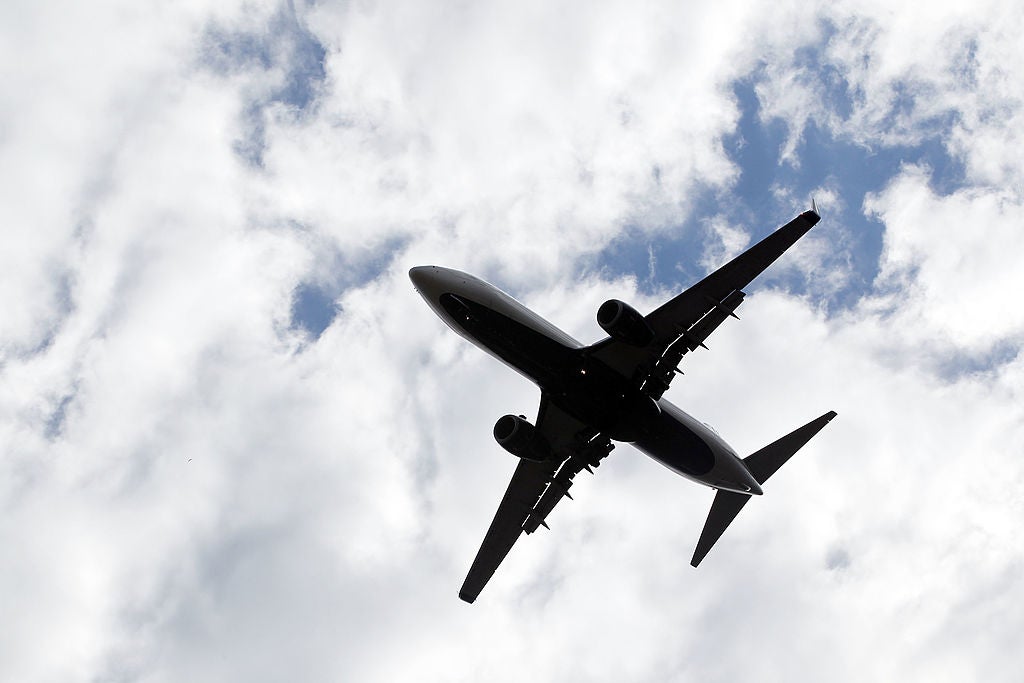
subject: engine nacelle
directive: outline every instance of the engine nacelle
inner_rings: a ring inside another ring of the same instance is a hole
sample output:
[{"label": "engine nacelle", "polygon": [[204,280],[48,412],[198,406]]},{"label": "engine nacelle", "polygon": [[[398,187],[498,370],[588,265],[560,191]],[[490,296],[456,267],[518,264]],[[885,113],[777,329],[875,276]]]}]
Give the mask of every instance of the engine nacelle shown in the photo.
[{"label": "engine nacelle", "polygon": [[551,454],[550,448],[543,437],[530,422],[520,417],[509,414],[498,419],[493,428],[493,434],[496,441],[506,450],[519,458],[536,462],[542,462],[548,459]]},{"label": "engine nacelle", "polygon": [[597,323],[614,339],[635,346],[642,347],[646,346],[654,339],[654,332],[640,313],[621,300],[611,299],[601,305],[597,314]]}]

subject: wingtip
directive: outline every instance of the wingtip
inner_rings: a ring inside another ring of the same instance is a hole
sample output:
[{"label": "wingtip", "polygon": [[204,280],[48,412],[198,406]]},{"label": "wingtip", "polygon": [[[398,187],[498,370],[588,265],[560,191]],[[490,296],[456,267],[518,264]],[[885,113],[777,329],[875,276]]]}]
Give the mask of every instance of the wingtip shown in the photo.
[{"label": "wingtip", "polygon": [[827,421],[830,421],[836,417],[837,415],[836,411],[830,411],[823,416],[824,417],[825,417]]},{"label": "wingtip", "polygon": [[475,600],[477,596],[472,596],[460,591],[459,596],[460,599],[468,604],[472,604]]},{"label": "wingtip", "polygon": [[814,198],[812,196],[812,206],[810,210],[805,211],[802,215],[813,225],[820,221],[821,216],[818,211]]}]

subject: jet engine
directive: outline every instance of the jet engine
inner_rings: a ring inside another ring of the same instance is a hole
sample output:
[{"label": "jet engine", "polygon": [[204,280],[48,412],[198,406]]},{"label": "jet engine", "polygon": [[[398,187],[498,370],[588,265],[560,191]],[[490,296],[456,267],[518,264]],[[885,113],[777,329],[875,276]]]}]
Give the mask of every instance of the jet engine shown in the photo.
[{"label": "jet engine", "polygon": [[597,314],[597,322],[613,339],[635,346],[642,347],[646,346],[654,339],[654,333],[641,314],[624,302],[614,299],[610,299],[601,305]]},{"label": "jet engine", "polygon": [[493,434],[496,441],[506,450],[519,458],[536,462],[543,462],[551,456],[550,448],[541,434],[537,432],[534,426],[523,417],[512,415],[505,415],[496,422],[493,429]]}]

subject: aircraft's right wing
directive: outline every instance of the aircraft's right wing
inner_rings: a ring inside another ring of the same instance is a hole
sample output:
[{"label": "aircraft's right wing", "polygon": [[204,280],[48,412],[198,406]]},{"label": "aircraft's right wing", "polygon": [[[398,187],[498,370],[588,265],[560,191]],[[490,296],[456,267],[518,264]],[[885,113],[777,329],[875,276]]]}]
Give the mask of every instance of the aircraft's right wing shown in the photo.
[{"label": "aircraft's right wing", "polygon": [[591,355],[628,377],[644,382],[645,392],[657,399],[666,390],[683,355],[703,345],[704,340],[739,306],[745,296],[742,290],[821,219],[814,210],[804,212],[734,259],[647,315],[645,320],[654,332],[654,339],[645,347],[636,347],[609,338],[591,347]]},{"label": "aircraft's right wing", "polygon": [[551,460],[541,463],[521,459],[518,464],[511,480],[459,593],[459,597],[465,602],[472,603],[489,580],[523,532],[523,523],[561,463]]},{"label": "aircraft's right wing", "polygon": [[542,463],[520,459],[507,489],[459,593],[460,599],[470,603],[474,601],[523,532],[531,533],[541,525],[546,526],[545,519],[557,503],[567,495],[574,476],[583,469],[596,465],[611,449],[610,441],[589,429],[585,424],[573,418],[542,396],[536,428],[551,447],[552,457]]}]

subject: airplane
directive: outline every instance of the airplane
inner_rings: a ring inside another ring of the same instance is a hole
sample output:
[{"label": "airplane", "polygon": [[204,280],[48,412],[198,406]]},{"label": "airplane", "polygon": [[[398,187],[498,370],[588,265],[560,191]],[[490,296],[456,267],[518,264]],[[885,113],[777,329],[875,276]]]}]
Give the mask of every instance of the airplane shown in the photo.
[{"label": "airplane", "polygon": [[625,442],[684,477],[717,491],[690,563],[696,568],[752,496],[762,495],[762,484],[837,414],[832,410],[743,459],[712,429],[663,398],[685,354],[705,346],[706,338],[737,309],[745,295],[742,290],[821,219],[812,201],[812,207],[682,293],[645,316],[618,299],[607,300],[597,310],[597,322],[609,337],[585,346],[496,287],[464,272],[432,265],[413,267],[408,273],[416,290],[451,329],[535,383],[542,391],[536,425],[521,415],[503,415],[493,426],[493,437],[506,450],[520,459],[458,596],[472,604],[523,532],[530,534],[542,526],[557,503],[569,494],[575,475],[584,470],[592,472],[619,442]]}]

